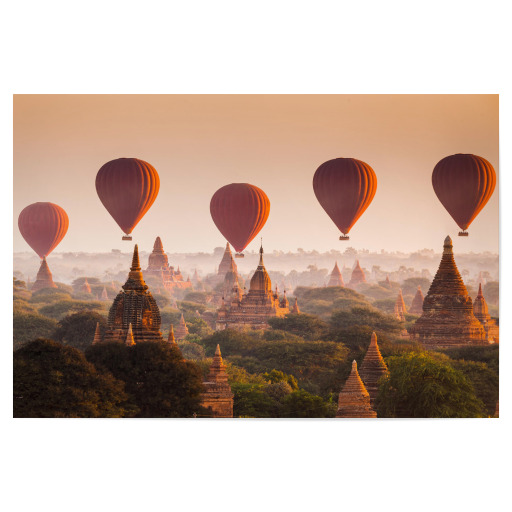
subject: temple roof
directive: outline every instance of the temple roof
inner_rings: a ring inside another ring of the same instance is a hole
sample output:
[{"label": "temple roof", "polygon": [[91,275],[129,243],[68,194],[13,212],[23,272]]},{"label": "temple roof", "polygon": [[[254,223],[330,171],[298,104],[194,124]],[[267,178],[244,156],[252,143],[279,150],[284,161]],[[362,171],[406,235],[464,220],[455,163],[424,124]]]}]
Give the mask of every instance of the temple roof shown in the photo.
[{"label": "temple roof", "polygon": [[141,269],[138,250],[138,246],[136,243],[134,250],[130,271],[126,283],[122,287],[125,291],[132,290],[147,290],[148,288],[144,281],[143,276]]},{"label": "temple roof", "polygon": [[418,289],[413,299],[409,312],[413,314],[420,314],[422,313],[422,309],[424,298],[420,286],[418,286]]},{"label": "temple roof", "polygon": [[352,370],[342,390],[339,395],[337,417],[370,418],[376,417],[376,413],[372,409],[370,405],[370,396],[363,383],[357,369],[357,364],[355,359],[352,364]]},{"label": "temple roof", "polygon": [[350,283],[348,284],[357,284],[362,282],[366,282],[365,274],[360,265],[359,260],[356,260],[356,263],[351,276]]},{"label": "temple roof", "polygon": [[40,289],[47,288],[57,288],[57,285],[53,281],[52,274],[49,268],[44,256],[37,274],[36,279],[32,287],[31,286],[31,291],[34,292]]},{"label": "temple roof", "polygon": [[235,271],[238,270],[235,263],[231,252],[229,243],[227,243],[222,259],[219,265],[218,272],[219,275],[223,275],[227,272],[234,267]]},{"label": "temple roof", "polygon": [[219,344],[217,344],[214,357],[210,369],[208,376],[208,382],[223,383],[228,383],[228,376],[226,372],[226,367],[222,359],[220,348]]},{"label": "temple roof", "polygon": [[164,253],[163,245],[160,237],[158,236],[155,241],[154,244],[153,249],[153,253]]},{"label": "temple roof", "polygon": [[251,279],[250,286],[250,292],[258,291],[259,292],[271,292],[271,281],[269,276],[265,268],[263,261],[263,248],[261,245],[260,250],[260,255],[259,264],[254,274]]},{"label": "temple roof", "polygon": [[330,280],[329,278],[328,286],[344,286],[344,282],[343,279],[342,274],[338,266],[337,261],[330,275]]}]

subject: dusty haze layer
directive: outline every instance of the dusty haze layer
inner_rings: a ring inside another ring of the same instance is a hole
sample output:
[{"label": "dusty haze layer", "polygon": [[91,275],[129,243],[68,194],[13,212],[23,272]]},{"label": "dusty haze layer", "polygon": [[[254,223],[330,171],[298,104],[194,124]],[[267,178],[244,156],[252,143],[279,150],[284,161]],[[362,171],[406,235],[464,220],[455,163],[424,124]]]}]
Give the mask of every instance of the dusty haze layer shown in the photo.
[{"label": "dusty haze layer", "polygon": [[[138,157],[151,163],[159,172],[162,188],[153,206],[134,230],[134,241],[149,249],[158,235],[163,238],[167,252],[209,251],[225,242],[210,218],[209,203],[213,192],[230,182],[248,182],[263,188],[271,201],[270,217],[261,233],[267,250],[343,250],[349,245],[357,249],[413,251],[424,247],[438,250],[446,234],[457,238],[458,227],[436,198],[431,185],[432,169],[441,158],[454,153],[474,153],[489,160],[498,174],[498,95],[155,95],[15,95],[14,100],[14,252],[30,250],[17,229],[17,218],[24,206],[37,201],[51,201],[65,208],[70,218],[69,231],[56,251],[106,251],[116,248],[127,251],[127,243],[121,241],[121,230],[101,204],[95,189],[95,174],[104,163],[118,157]],[[338,242],[338,232],[313,195],[312,177],[319,164],[336,157],[354,157],[369,163],[377,174],[378,186],[376,198],[351,231],[349,243]],[[470,236],[459,243],[459,252],[498,251],[498,185],[491,200],[469,228]],[[248,249],[255,250],[259,239],[252,242]]]}]

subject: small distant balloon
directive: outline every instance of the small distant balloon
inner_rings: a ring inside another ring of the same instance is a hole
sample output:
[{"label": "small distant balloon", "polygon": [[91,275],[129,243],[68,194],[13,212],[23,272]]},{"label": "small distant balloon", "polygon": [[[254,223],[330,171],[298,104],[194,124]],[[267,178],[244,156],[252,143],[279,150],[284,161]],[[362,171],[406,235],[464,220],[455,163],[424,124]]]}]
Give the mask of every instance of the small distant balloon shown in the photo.
[{"label": "small distant balloon", "polygon": [[377,189],[377,178],[373,169],[366,163],[353,158],[337,158],[328,161],[319,166],[313,178],[313,187],[317,200],[341,232],[340,240],[349,240],[348,233],[373,200]]},{"label": "small distant balloon", "polygon": [[463,231],[459,232],[459,236],[468,236],[467,229],[492,196],[496,183],[496,174],[492,165],[482,157],[470,154],[456,154],[444,158],[436,164],[432,174],[432,184],[435,192],[441,203]]},{"label": "small distant balloon", "polygon": [[104,206],[125,234],[122,240],[131,240],[130,234],[152,205],[158,195],[160,183],[159,176],[154,167],[145,161],[135,158],[120,158],[108,162],[101,167],[96,176],[96,189],[99,197]]},{"label": "small distant balloon", "polygon": [[217,190],[211,198],[210,210],[213,221],[222,234],[238,253],[241,253],[256,236],[266,223],[270,210],[270,202],[264,191],[253,185],[245,183],[232,183]]},{"label": "small distant balloon", "polygon": [[69,225],[69,219],[67,214],[63,208],[51,202],[36,202],[24,208],[19,215],[18,220],[18,227],[23,237],[28,244],[38,255],[41,259],[47,257],[57,246],[65,236]]}]

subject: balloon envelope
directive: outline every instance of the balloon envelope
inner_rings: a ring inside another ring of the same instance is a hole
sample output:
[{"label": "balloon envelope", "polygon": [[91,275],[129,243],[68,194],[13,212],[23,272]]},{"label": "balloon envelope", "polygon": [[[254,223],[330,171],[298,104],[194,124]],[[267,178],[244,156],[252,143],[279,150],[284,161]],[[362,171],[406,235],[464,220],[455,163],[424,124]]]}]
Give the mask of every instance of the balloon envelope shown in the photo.
[{"label": "balloon envelope", "polygon": [[491,197],[496,184],[496,175],[493,166],[484,158],[470,154],[456,154],[444,158],[435,166],[432,176],[432,184],[437,197],[461,229],[466,230]]},{"label": "balloon envelope", "polygon": [[342,233],[347,234],[372,201],[375,195],[377,187],[377,180],[376,175],[372,168],[364,162],[353,158],[337,158],[323,163],[316,171],[313,180],[313,188],[318,201]]},{"label": "balloon envelope", "polygon": [[18,227],[24,239],[39,256],[41,258],[48,256],[64,237],[67,231],[69,223],[68,217],[64,209],[57,205],[49,202],[36,202],[24,208],[18,218]]},{"label": "balloon envelope", "polygon": [[269,215],[270,207],[270,202],[265,192],[256,186],[245,183],[235,183],[224,186],[215,192],[211,199],[210,207],[211,217],[219,230],[237,252],[242,252],[264,226]]},{"label": "balloon envelope", "polygon": [[120,227],[126,234],[130,234],[135,227],[152,205],[158,194],[160,182],[158,173],[150,164],[142,160],[134,158],[120,158],[108,162],[101,167],[96,176],[96,189],[99,197],[104,206]]}]

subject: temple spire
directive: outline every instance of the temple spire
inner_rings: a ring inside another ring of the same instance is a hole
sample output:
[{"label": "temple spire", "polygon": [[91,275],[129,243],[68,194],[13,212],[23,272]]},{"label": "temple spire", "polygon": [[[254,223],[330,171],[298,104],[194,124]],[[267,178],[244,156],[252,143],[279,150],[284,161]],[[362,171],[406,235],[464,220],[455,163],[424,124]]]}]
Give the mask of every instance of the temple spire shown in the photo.
[{"label": "temple spire", "polygon": [[171,344],[177,344],[175,339],[174,330],[173,324],[171,323],[170,329],[168,337],[168,342]]},{"label": "temple spire", "polygon": [[131,271],[140,271],[141,269],[138,250],[138,246],[139,245],[135,244],[133,256],[132,258]]},{"label": "temple spire", "polygon": [[479,288],[477,296],[479,298],[483,298],[482,285],[483,284],[479,283]]},{"label": "temple spire", "polygon": [[370,396],[363,383],[357,369],[357,362],[353,360],[351,372],[342,390],[339,395],[337,418],[374,418],[377,416],[371,407],[370,402]]},{"label": "temple spire", "polygon": [[262,267],[264,266],[263,259],[263,253],[264,253],[262,245],[262,240],[261,238],[261,243],[259,252],[260,254],[259,262],[259,266]]},{"label": "temple spire", "polygon": [[370,404],[373,405],[378,394],[379,382],[382,377],[388,374],[388,369],[379,349],[377,340],[377,336],[374,331],[371,336],[371,341],[362,363],[359,374],[370,396]]},{"label": "temple spire", "polygon": [[95,345],[101,343],[101,335],[99,322],[97,322],[96,328],[92,345]]},{"label": "temple spire", "polygon": [[127,346],[131,346],[135,345],[134,337],[133,336],[132,325],[130,322],[125,343]]}]

